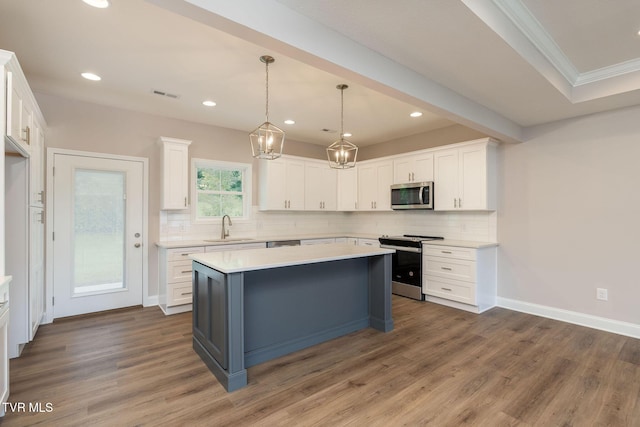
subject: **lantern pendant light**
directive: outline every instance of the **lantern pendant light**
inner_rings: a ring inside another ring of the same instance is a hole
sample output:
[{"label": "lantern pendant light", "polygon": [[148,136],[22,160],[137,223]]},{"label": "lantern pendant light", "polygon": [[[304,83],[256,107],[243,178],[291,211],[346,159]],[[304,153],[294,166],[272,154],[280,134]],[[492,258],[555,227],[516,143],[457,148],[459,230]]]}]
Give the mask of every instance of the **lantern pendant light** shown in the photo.
[{"label": "lantern pendant light", "polygon": [[254,158],[272,160],[281,156],[285,137],[284,131],[269,122],[269,91],[268,69],[269,65],[275,61],[273,57],[265,55],[260,57],[260,61],[266,64],[266,104],[265,111],[266,121],[250,133],[250,139],[252,150],[252,154]]},{"label": "lantern pendant light", "polygon": [[356,162],[358,147],[344,138],[344,131],[343,127],[344,119],[344,90],[348,88],[348,85],[344,84],[340,84],[335,87],[341,91],[341,116],[340,139],[332,143],[326,150],[329,163],[331,168],[342,169],[353,168],[356,164]]}]

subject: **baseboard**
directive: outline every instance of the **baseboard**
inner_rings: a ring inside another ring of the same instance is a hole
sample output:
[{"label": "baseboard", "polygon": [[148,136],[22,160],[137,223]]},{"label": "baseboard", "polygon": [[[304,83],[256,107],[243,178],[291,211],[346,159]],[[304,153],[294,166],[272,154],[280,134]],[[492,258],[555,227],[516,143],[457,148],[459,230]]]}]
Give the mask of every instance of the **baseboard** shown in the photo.
[{"label": "baseboard", "polygon": [[640,324],[629,323],[572,311],[546,306],[505,298],[497,297],[497,306],[512,310],[540,316],[592,328],[635,338],[640,338]]},{"label": "baseboard", "polygon": [[143,306],[146,307],[155,306],[159,305],[159,299],[157,295],[153,296],[149,296],[145,298],[144,297]]}]

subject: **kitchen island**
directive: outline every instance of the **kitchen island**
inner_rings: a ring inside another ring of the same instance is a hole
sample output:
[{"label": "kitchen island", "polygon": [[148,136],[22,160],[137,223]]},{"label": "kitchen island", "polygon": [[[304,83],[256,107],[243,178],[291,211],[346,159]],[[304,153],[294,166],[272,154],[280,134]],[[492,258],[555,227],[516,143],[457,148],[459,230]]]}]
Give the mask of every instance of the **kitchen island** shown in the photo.
[{"label": "kitchen island", "polygon": [[247,385],[247,367],[368,327],[385,332],[393,330],[393,321],[391,315],[391,255],[394,250],[341,244],[329,244],[193,254],[193,348],[228,392]]}]

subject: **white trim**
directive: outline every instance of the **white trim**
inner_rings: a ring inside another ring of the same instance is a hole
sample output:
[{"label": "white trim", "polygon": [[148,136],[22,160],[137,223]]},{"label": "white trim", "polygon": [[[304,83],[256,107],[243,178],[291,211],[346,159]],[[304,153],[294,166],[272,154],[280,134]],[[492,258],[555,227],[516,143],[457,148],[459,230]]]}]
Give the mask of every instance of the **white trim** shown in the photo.
[{"label": "white trim", "polygon": [[508,309],[535,315],[578,325],[636,338],[640,338],[640,324],[629,323],[572,311],[546,306],[501,297],[497,297],[497,306]]},{"label": "white trim", "polygon": [[196,163],[203,163],[211,165],[218,168],[234,170],[243,170],[243,206],[244,215],[241,217],[232,217],[234,221],[243,222],[251,219],[252,211],[252,184],[253,178],[252,171],[253,167],[252,163],[231,162],[219,160],[199,158],[191,158],[191,170],[190,191],[192,194],[192,202],[190,207],[191,211],[191,218],[192,224],[217,224],[221,223],[221,217],[201,219],[197,219],[197,212],[198,192],[196,188],[197,176],[197,172]]},{"label": "white trim", "polygon": [[[143,210],[142,215],[143,225],[142,248],[143,252],[142,285],[142,302],[143,306],[157,305],[157,296],[149,297],[148,293],[149,243],[148,235],[149,231],[148,223],[149,197],[149,158],[115,155],[110,154],[54,148],[47,148],[46,192],[49,205],[54,198],[53,173],[54,156],[58,154],[85,157],[141,162],[143,167]],[[43,323],[50,323],[54,320],[52,303],[53,289],[53,257],[49,255],[53,253],[52,227],[48,226],[54,224],[53,209],[45,209],[47,218],[46,241],[46,286],[45,313],[43,317]]]},{"label": "white trim", "polygon": [[497,34],[539,73],[573,104],[639,89],[637,76],[640,72],[640,59],[634,59],[620,63],[581,73],[529,9],[519,0],[462,0],[469,9],[474,13],[491,29]]}]

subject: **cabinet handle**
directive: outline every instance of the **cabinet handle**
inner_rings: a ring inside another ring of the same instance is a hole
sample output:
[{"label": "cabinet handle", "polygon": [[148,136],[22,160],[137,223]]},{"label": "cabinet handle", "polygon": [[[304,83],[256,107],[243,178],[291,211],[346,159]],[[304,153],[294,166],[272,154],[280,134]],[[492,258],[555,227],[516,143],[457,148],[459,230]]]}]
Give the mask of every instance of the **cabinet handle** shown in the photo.
[{"label": "cabinet handle", "polygon": [[447,288],[441,287],[441,289],[447,291],[451,292],[452,290],[451,288]]},{"label": "cabinet handle", "polygon": [[192,292],[183,292],[182,291],[181,296],[192,295]]},{"label": "cabinet handle", "polygon": [[374,201],[374,208],[377,209],[377,201]]},{"label": "cabinet handle", "polygon": [[462,208],[462,202],[461,198],[458,198],[458,207],[461,208]]},{"label": "cabinet handle", "polygon": [[408,181],[411,181],[411,174],[409,171],[408,176]]},{"label": "cabinet handle", "polygon": [[184,207],[187,207],[187,197],[185,197],[184,200]]},{"label": "cabinet handle", "polygon": [[183,253],[179,255],[183,256],[188,256],[191,254],[189,253]]},{"label": "cabinet handle", "polygon": [[452,254],[452,252],[450,251],[441,251],[441,253],[446,254]]},{"label": "cabinet handle", "polygon": [[24,141],[28,144],[26,145],[30,145],[30,128],[31,127],[27,126],[26,127],[23,131],[24,134],[25,132],[25,138],[22,140]]},{"label": "cabinet handle", "polygon": [[451,271],[452,271],[452,269],[448,267],[441,267],[442,270]]},{"label": "cabinet handle", "polygon": [[457,198],[454,198],[454,208],[457,208]]},{"label": "cabinet handle", "polygon": [[186,273],[190,273],[193,271],[191,270],[184,270],[180,272],[184,274]]},{"label": "cabinet handle", "polygon": [[358,201],[354,202],[354,209],[356,209],[357,211],[358,206],[358,202],[356,202]]}]

